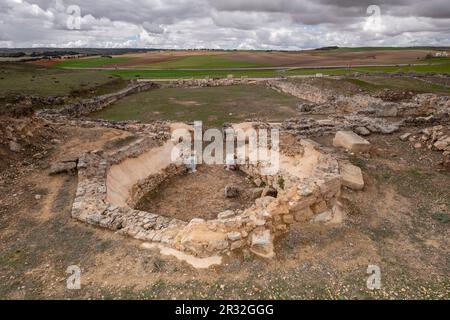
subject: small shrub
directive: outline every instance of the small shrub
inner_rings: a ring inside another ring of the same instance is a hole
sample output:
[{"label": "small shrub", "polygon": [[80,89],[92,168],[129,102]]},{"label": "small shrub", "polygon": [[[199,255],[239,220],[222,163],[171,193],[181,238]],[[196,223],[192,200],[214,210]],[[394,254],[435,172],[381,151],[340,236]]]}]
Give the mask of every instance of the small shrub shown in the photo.
[{"label": "small shrub", "polygon": [[437,212],[433,214],[432,217],[435,220],[444,223],[449,223],[450,221],[450,215],[446,213],[442,212]]}]

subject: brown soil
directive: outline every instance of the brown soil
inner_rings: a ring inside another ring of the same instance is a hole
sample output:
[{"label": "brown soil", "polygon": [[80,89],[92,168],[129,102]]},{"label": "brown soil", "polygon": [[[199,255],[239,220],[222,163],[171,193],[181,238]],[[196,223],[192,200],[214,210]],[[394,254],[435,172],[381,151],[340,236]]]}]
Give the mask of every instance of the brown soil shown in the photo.
[{"label": "brown soil", "polygon": [[127,54],[122,57],[127,57],[134,58],[131,60],[113,64],[119,67],[135,67],[146,66],[159,63],[176,60],[180,58],[196,55],[211,55],[224,54],[207,51],[174,51],[156,52],[152,52],[133,54]]},{"label": "brown soil", "polygon": [[43,60],[39,60],[28,62],[28,63],[41,66],[51,66],[56,64],[62,60],[51,59],[53,60],[44,59]]},{"label": "brown soil", "polygon": [[232,53],[227,57],[242,61],[247,61],[265,63],[275,66],[306,66],[310,67],[319,66],[332,66],[355,65],[369,65],[390,64],[417,63],[417,58],[424,58],[428,51],[424,50],[404,50],[400,51],[378,51],[356,52],[328,52],[314,51],[292,52],[270,52],[257,54],[244,52]]},{"label": "brown soil", "polygon": [[[195,173],[189,173],[174,177],[163,183],[157,191],[150,194],[144,198],[139,206],[140,210],[146,211],[176,218],[185,221],[189,221],[193,218],[213,219],[216,218],[218,213],[227,210],[244,209],[252,204],[252,200],[248,189],[253,187],[243,172],[226,170],[220,165],[200,165]],[[237,187],[241,190],[239,197],[233,198],[226,198],[224,192],[226,185],[231,185]]]}]

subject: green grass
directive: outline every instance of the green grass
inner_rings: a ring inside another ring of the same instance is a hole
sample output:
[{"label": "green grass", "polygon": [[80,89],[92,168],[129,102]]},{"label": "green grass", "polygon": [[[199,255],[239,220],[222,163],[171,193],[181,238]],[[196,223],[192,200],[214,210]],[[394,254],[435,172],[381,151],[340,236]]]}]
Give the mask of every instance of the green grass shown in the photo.
[{"label": "green grass", "polygon": [[260,118],[275,121],[279,121],[294,115],[298,100],[291,96],[280,93],[263,85],[238,85],[225,87],[187,88],[166,88],[144,92],[129,96],[102,110],[91,115],[92,117],[113,120],[139,120],[145,122],[156,120],[190,121],[201,120],[205,126],[216,126],[221,125],[225,122],[241,122],[250,118]]},{"label": "green grass", "polygon": [[126,79],[139,78],[164,79],[189,78],[199,78],[212,77],[223,78],[231,74],[235,77],[240,77],[244,76],[252,78],[269,77],[312,75],[319,73],[326,75],[343,75],[355,73],[391,73],[404,72],[427,73],[439,73],[450,74],[450,64],[443,64],[439,65],[410,66],[402,67],[393,66],[389,67],[331,68],[316,69],[318,68],[306,69],[280,70],[263,69],[259,70],[244,70],[232,71],[210,70],[195,70],[193,71],[185,70],[112,70],[102,71],[103,73],[120,76]]},{"label": "green grass", "polygon": [[433,214],[432,217],[434,219],[437,221],[444,223],[450,223],[450,214],[449,214],[442,212],[437,212]]},{"label": "green grass", "polygon": [[411,91],[421,93],[431,93],[450,94],[450,88],[437,84],[428,83],[419,79],[412,78],[396,77],[387,78],[383,77],[372,77],[366,80],[351,78],[344,78],[339,81],[346,81],[356,85],[364,91],[367,92],[372,93],[380,90],[387,89],[394,91]]},{"label": "green grass", "polygon": [[61,61],[53,66],[59,67],[74,68],[91,68],[107,66],[112,65],[133,59],[129,57],[117,57],[109,58],[99,57],[97,58],[72,59]]},{"label": "green grass", "polygon": [[0,63],[0,96],[6,96],[18,94],[23,94],[41,96],[64,96],[73,94],[83,96],[93,94],[101,94],[115,91],[125,86],[125,82],[121,79],[113,76],[95,71],[85,70],[67,70],[55,68],[48,68],[22,63]]},{"label": "green grass", "polygon": [[425,58],[420,60],[421,62],[428,63],[438,63],[436,64],[442,63],[442,64],[446,63],[450,63],[450,57],[435,57],[431,58]]},{"label": "green grass", "polygon": [[405,72],[424,73],[450,73],[450,64],[428,64],[430,65],[408,66],[401,66],[371,67],[338,68],[314,69],[298,69],[290,70],[286,73],[289,75],[310,75],[320,73],[327,75],[340,75],[359,72],[360,73],[395,73],[400,72],[407,73]]},{"label": "green grass", "polygon": [[218,55],[196,55],[180,58],[176,60],[147,65],[142,67],[158,68],[165,69],[183,69],[187,68],[206,69],[233,68],[258,67],[264,67],[268,65],[266,64],[258,63],[235,60],[225,57]]}]

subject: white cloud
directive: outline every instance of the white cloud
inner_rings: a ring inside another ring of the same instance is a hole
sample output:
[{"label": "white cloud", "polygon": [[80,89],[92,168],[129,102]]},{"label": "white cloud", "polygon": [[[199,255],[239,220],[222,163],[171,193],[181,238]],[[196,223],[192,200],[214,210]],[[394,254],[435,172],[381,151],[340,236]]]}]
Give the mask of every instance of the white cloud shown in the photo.
[{"label": "white cloud", "polygon": [[[0,0],[0,46],[29,47],[33,46],[72,47],[146,47],[177,48],[276,49],[299,49],[331,45],[349,46],[366,45],[450,45],[450,11],[447,0],[418,1],[396,0],[381,5],[381,28],[367,28],[367,7],[373,0],[317,0],[132,0],[89,1],[85,0]],[[81,10],[80,30],[67,30],[67,20],[70,16],[66,10],[68,5],[78,5]]]}]

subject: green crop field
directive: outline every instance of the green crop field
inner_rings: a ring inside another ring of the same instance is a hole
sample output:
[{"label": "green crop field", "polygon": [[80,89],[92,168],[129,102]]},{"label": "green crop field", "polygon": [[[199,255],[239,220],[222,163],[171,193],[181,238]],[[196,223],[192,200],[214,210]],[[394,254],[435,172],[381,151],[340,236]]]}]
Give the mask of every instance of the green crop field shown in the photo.
[{"label": "green crop field", "polygon": [[282,70],[263,69],[255,70],[235,70],[231,71],[213,70],[123,70],[111,70],[101,71],[107,74],[120,76],[126,79],[139,78],[164,79],[189,78],[197,78],[214,77],[221,78],[226,77],[231,74],[235,77],[239,77],[246,76],[251,78],[266,77],[300,76],[303,75],[314,75],[318,73],[326,75],[342,75],[354,73],[387,73],[406,72],[429,73],[437,73],[450,74],[450,64],[431,64],[429,65],[396,67],[398,66],[378,67],[335,68],[321,68]]},{"label": "green crop field", "polygon": [[128,57],[115,57],[111,58],[101,57],[91,58],[74,59],[64,60],[55,64],[56,67],[67,68],[91,68],[107,66],[127,61],[133,59]]},{"label": "green crop field", "polygon": [[280,121],[296,114],[296,106],[299,101],[297,98],[277,92],[264,85],[237,85],[224,87],[188,88],[166,88],[139,93],[129,96],[102,110],[91,115],[91,117],[112,120],[139,120],[145,122],[156,120],[192,121],[199,120],[203,121],[205,126],[216,126],[221,125],[225,122],[241,122],[251,118],[258,118],[275,121]]},{"label": "green crop field", "polygon": [[17,94],[24,94],[40,96],[64,96],[68,95],[83,96],[87,96],[93,94],[102,94],[119,90],[126,85],[124,80],[115,76],[110,75],[95,71],[85,70],[68,70],[53,68],[42,67],[24,63],[0,63],[0,96],[5,96]]}]

